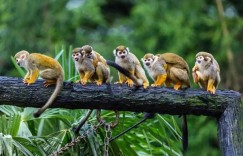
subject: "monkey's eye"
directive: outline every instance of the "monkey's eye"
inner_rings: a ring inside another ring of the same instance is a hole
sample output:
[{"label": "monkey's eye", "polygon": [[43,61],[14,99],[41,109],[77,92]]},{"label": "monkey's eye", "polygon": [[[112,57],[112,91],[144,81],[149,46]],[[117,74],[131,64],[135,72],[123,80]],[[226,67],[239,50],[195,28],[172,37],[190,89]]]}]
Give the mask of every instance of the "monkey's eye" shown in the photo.
[{"label": "monkey's eye", "polygon": [[149,61],[151,61],[150,57],[148,60]]},{"label": "monkey's eye", "polygon": [[119,52],[120,56],[122,53],[120,50]]},{"label": "monkey's eye", "polygon": [[123,51],[123,54],[126,54],[126,51]]},{"label": "monkey's eye", "polygon": [[75,54],[72,54],[72,57],[75,57]]}]

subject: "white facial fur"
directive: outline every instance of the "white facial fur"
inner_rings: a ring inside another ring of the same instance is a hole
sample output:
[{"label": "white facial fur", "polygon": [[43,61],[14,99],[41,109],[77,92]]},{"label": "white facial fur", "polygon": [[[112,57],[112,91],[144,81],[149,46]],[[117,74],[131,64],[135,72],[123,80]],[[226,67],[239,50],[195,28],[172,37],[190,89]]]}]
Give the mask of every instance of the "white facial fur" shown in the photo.
[{"label": "white facial fur", "polygon": [[129,52],[129,48],[124,48],[126,49],[122,51],[115,49],[113,52],[113,54],[117,57],[123,59],[125,59]]}]

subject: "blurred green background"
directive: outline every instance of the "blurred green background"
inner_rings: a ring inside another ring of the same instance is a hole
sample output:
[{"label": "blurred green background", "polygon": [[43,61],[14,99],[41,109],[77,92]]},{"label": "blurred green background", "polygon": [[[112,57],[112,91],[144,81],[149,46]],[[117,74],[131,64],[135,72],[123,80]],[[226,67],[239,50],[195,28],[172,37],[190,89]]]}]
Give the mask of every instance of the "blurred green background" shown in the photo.
[{"label": "blurred green background", "polygon": [[[193,1],[189,0],[177,1],[179,0],[169,0],[165,1],[157,0],[101,0],[97,1],[93,0],[44,0],[40,1],[34,0],[0,0],[0,36],[1,40],[0,45],[0,75],[20,77],[10,58],[17,52],[24,49],[31,52],[40,52],[55,57],[55,50],[62,46],[68,50],[69,46],[78,47],[89,44],[107,59],[114,60],[112,52],[115,47],[121,44],[128,46],[131,51],[140,59],[147,52],[155,53],[172,52],[176,53],[184,58],[192,69],[195,59],[195,54],[200,51],[206,51],[212,53],[219,63],[221,70],[221,82],[219,88],[239,91],[243,93],[243,67],[243,3],[237,0],[206,0],[202,1],[198,0]],[[201,155],[220,155],[219,146],[217,140],[217,129],[216,120],[208,117],[201,117],[189,116],[189,147],[188,152],[184,155],[195,155],[200,151]],[[117,72],[112,69],[112,75],[117,81]],[[155,155],[151,150],[149,155]],[[193,85],[194,89],[199,86]],[[144,155],[140,153],[137,155]]]}]

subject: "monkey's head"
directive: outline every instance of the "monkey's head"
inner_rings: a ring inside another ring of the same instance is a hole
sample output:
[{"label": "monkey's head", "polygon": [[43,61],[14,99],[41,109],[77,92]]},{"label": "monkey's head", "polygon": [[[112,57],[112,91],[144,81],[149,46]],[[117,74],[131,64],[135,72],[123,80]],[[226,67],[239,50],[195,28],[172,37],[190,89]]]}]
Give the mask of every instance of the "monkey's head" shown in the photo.
[{"label": "monkey's head", "polygon": [[146,53],[148,54],[145,54],[143,58],[140,60],[144,63],[143,64],[149,67],[155,60],[156,57],[158,57],[150,53]]},{"label": "monkey's head", "polygon": [[24,50],[20,51],[19,52],[15,54],[14,58],[15,58],[17,64],[21,67],[25,67],[27,62],[26,62],[29,55],[29,52],[28,52]]},{"label": "monkey's head", "polygon": [[73,49],[72,53],[72,57],[74,61],[78,61],[77,62],[81,60],[83,56],[82,52],[82,48],[76,48],[74,49]]},{"label": "monkey's head", "polygon": [[86,58],[92,59],[92,55],[93,49],[90,45],[85,45],[82,47],[82,51],[83,57],[88,57]]},{"label": "monkey's head", "polygon": [[205,68],[206,66],[206,68],[210,66],[213,62],[213,58],[214,59],[212,55],[210,53],[204,52],[200,52],[196,54],[196,63],[200,68],[200,66]]},{"label": "monkey's head", "polygon": [[116,48],[113,52],[113,53],[115,56],[116,57],[123,59],[125,59],[129,52],[129,48],[122,45],[121,45],[117,47]]}]

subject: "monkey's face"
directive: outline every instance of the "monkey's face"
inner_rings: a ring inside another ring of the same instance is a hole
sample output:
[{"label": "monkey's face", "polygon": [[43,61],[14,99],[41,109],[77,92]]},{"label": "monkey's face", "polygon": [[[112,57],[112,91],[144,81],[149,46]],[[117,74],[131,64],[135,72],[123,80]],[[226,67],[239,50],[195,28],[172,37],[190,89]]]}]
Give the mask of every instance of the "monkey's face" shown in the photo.
[{"label": "monkey's face", "polygon": [[72,55],[73,60],[78,62],[79,61],[81,60],[82,56],[83,55],[79,52],[73,52]]},{"label": "monkey's face", "polygon": [[141,59],[143,63],[143,64],[147,66],[148,67],[150,67],[153,62],[154,62],[155,58],[156,57],[152,54],[147,54]]},{"label": "monkey's face", "polygon": [[199,66],[200,68],[200,66],[204,67],[211,63],[212,59],[209,57],[205,57],[200,55],[196,57],[196,64],[200,65]]},{"label": "monkey's face", "polygon": [[129,48],[128,48],[124,46],[118,46],[113,52],[115,56],[119,58],[124,59],[126,58],[129,52]]},{"label": "monkey's face", "polygon": [[87,52],[83,51],[83,57],[85,57],[91,59],[93,58],[92,52]]},{"label": "monkey's face", "polygon": [[22,54],[18,57],[16,57],[16,63],[19,65],[17,66],[24,67],[25,67],[26,58],[27,58],[26,54]]}]

